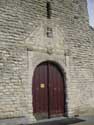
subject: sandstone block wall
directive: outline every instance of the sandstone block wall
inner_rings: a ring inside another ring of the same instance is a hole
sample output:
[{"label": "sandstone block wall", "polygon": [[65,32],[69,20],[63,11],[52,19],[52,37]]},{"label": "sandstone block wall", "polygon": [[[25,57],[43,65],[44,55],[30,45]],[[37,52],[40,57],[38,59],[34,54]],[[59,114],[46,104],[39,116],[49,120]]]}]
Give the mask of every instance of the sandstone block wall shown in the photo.
[{"label": "sandstone block wall", "polygon": [[[55,0],[51,1],[52,15],[51,20],[47,19],[47,14],[46,1],[44,0],[0,0],[0,118],[20,117],[23,116],[29,117],[33,120],[35,120],[33,115],[32,100],[32,79],[34,70],[37,65],[43,61],[49,60],[57,62],[65,70],[66,76],[66,84],[67,88],[66,92],[67,98],[66,102],[67,102],[68,114],[73,116],[76,115],[81,115],[82,113],[86,113],[90,110],[94,109],[94,60],[94,31],[89,28],[87,6],[86,0],[78,1],[80,0]],[[52,35],[49,39],[47,36],[47,27],[52,28]]]}]

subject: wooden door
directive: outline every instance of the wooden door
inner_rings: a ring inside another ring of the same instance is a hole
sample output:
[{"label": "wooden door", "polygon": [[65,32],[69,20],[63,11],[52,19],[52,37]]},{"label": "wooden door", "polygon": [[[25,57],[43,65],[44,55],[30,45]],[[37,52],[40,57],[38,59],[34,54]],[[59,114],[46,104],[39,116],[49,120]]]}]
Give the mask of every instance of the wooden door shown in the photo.
[{"label": "wooden door", "polygon": [[47,62],[40,64],[35,70],[33,80],[32,92],[33,96],[33,113],[39,117],[40,115],[40,118],[44,118],[56,116],[63,116],[64,114],[64,83],[63,76],[60,70],[57,66],[52,63],[48,62]]},{"label": "wooden door", "polygon": [[48,63],[48,70],[49,74],[48,72],[49,76],[49,111],[50,117],[56,116],[60,116],[64,115],[64,82],[63,77],[60,70],[59,69],[59,68],[54,65],[50,63]]},{"label": "wooden door", "polygon": [[48,89],[47,74],[47,65],[48,64],[44,63],[42,64],[41,64],[36,68],[33,79],[32,91],[33,93],[32,92],[33,96],[33,113],[34,113],[36,117],[44,118],[48,117]]}]

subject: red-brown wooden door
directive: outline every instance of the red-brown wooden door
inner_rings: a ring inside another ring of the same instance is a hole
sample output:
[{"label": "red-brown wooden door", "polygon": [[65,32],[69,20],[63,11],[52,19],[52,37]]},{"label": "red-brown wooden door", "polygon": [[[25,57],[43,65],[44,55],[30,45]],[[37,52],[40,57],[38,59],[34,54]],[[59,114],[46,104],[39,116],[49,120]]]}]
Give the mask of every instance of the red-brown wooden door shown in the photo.
[{"label": "red-brown wooden door", "polygon": [[37,68],[35,70],[33,80],[32,92],[33,96],[33,112],[36,116],[36,114],[42,118],[44,117],[44,118],[56,116],[63,116],[64,114],[64,82],[63,78],[64,79],[62,74],[60,70],[55,64],[49,62],[45,62],[37,66]]}]

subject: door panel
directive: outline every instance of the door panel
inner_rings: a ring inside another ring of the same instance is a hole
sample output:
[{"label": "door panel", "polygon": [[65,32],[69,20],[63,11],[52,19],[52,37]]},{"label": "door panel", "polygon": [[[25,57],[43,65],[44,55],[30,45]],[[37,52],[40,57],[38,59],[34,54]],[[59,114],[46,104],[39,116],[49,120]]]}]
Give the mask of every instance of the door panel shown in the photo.
[{"label": "door panel", "polygon": [[56,114],[56,116],[60,115],[58,116],[63,115],[64,115],[64,92],[63,79],[61,74],[58,68],[55,66],[51,64],[48,64],[49,68],[49,74],[48,72],[49,76],[49,105],[50,109],[49,107],[50,112],[50,116],[55,116]]},{"label": "door panel", "polygon": [[32,93],[33,91],[32,95],[33,93],[33,113],[38,114],[36,115],[40,114],[39,115],[41,114],[41,117],[48,117],[48,96],[47,81],[47,67],[46,63],[43,64],[38,66],[35,71],[33,79],[33,88]]}]

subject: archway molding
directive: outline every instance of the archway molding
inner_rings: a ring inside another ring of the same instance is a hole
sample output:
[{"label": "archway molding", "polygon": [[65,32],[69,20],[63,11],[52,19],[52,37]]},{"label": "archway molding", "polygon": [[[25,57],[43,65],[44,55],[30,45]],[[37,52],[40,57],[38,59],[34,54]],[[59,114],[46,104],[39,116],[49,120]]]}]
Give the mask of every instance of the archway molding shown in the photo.
[{"label": "archway molding", "polygon": [[66,110],[65,115],[67,115],[68,110],[67,106],[68,108],[67,104],[68,106],[67,101],[68,103],[67,90],[67,70],[65,64],[65,58],[63,55],[61,59],[61,55],[53,55],[45,54],[40,52],[40,53],[29,51],[28,52],[28,85],[26,86],[30,89],[28,89],[28,93],[31,93],[31,97],[30,95],[29,97],[31,101],[31,106],[29,101],[29,105],[28,105],[30,110],[32,111],[30,112],[33,112],[32,97],[32,83],[33,75],[35,70],[38,65],[44,62],[48,62],[48,61],[55,64],[56,65],[57,65],[64,75],[65,88],[66,90],[65,91],[66,97],[65,108]]}]

